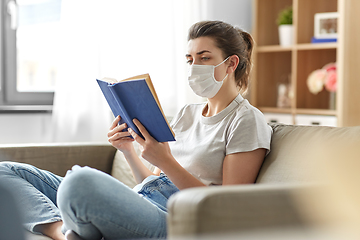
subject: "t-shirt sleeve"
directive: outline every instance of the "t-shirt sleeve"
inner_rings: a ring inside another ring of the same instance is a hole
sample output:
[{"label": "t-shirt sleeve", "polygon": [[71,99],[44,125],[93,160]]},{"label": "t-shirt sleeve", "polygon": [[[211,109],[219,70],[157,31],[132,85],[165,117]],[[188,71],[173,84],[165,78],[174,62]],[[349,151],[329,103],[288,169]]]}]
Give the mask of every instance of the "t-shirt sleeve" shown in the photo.
[{"label": "t-shirt sleeve", "polygon": [[185,110],[188,105],[186,105],[182,108],[181,108],[179,112],[174,116],[169,124],[171,128],[174,128],[177,123],[183,115]]},{"label": "t-shirt sleeve", "polygon": [[255,150],[261,148],[267,149],[267,155],[270,151],[270,145],[272,133],[272,129],[267,123],[265,118],[262,113],[258,109],[250,108],[243,112],[239,117],[234,119],[228,130],[227,138],[226,151],[226,155],[241,152],[247,152]]}]

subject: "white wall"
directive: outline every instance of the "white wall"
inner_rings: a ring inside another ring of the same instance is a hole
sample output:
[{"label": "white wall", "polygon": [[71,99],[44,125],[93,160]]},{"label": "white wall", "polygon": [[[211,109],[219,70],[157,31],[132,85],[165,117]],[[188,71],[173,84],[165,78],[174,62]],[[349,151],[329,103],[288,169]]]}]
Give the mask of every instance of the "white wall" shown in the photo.
[{"label": "white wall", "polygon": [[0,144],[23,143],[34,143],[51,142],[51,113],[10,113],[12,114],[4,113],[0,113]]},{"label": "white wall", "polygon": [[221,20],[236,26],[251,33],[252,23],[252,0],[206,0],[207,8],[206,16],[210,20]]}]

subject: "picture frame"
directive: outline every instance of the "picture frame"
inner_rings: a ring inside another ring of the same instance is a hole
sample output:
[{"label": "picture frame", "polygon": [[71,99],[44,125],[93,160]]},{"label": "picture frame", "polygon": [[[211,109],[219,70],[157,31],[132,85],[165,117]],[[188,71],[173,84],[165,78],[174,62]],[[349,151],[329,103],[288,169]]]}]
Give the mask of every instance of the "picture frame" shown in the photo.
[{"label": "picture frame", "polygon": [[338,12],[328,12],[326,13],[316,13],[314,17],[314,37],[318,39],[331,38],[337,38],[338,34],[337,35],[338,29]]}]

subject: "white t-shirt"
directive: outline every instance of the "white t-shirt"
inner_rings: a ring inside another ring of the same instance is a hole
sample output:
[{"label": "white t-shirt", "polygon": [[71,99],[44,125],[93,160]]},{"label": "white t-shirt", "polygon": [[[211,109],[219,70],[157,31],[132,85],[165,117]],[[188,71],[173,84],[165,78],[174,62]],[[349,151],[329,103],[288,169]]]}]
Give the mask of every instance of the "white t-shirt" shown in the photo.
[{"label": "white t-shirt", "polygon": [[239,94],[222,112],[210,117],[204,117],[202,113],[206,103],[186,105],[174,118],[170,124],[175,134],[176,141],[170,143],[171,152],[180,165],[203,183],[207,185],[222,185],[222,176],[223,162],[226,155],[241,152],[248,152],[260,148],[264,148],[270,151],[270,144],[272,132],[272,128],[267,124],[263,114],[246,100]]}]

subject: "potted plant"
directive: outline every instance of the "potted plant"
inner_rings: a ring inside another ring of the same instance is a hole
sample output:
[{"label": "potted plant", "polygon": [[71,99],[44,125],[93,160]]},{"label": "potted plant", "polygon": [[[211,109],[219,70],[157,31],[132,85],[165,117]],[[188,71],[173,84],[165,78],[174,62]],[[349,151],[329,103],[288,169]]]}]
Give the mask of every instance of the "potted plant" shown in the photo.
[{"label": "potted plant", "polygon": [[293,11],[291,6],[284,9],[280,12],[278,16],[277,23],[279,27],[279,33],[280,45],[283,46],[289,46],[293,44],[293,24],[292,26],[293,20]]}]

